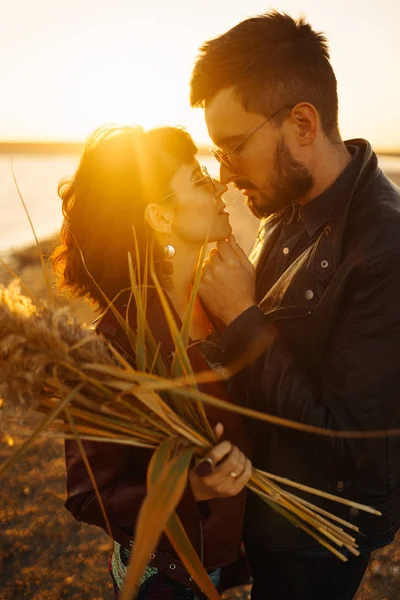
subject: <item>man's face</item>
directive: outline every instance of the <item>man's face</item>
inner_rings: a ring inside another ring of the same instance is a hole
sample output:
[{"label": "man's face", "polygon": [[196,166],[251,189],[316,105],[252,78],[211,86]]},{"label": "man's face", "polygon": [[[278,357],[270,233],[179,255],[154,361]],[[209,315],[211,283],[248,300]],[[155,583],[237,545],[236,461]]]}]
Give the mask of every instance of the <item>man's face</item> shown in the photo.
[{"label": "man's face", "polygon": [[[258,217],[265,217],[280,211],[295,201],[300,199],[313,187],[313,178],[306,166],[294,158],[285,139],[284,126],[278,126],[271,120],[263,125],[267,118],[266,116],[246,111],[233,88],[224,88],[205,106],[205,118],[210,136],[216,145],[228,154],[237,171],[221,164],[220,176],[223,183],[233,182],[237,188],[242,190],[246,197],[249,208]],[[261,127],[235,151],[231,151],[259,127]]]}]

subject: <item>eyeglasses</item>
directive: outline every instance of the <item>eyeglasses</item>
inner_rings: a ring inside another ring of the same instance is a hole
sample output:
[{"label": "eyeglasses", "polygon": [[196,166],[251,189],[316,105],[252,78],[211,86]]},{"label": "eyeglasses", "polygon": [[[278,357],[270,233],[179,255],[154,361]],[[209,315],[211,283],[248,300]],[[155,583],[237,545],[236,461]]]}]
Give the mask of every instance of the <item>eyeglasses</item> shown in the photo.
[{"label": "eyeglasses", "polygon": [[232,149],[229,153],[222,150],[218,148],[210,149],[210,151],[220,164],[221,164],[227,168],[233,173],[236,174],[238,173],[238,169],[232,161],[232,155],[238,155],[240,149],[243,149],[243,147],[254,134],[258,131],[267,123],[273,119],[277,114],[283,110],[293,109],[295,105],[291,105],[282,107],[275,112],[270,116],[255,129],[243,140]]},{"label": "eyeglasses", "polygon": [[166,200],[173,196],[194,186],[203,185],[209,183],[212,185],[214,193],[217,189],[217,188],[212,177],[208,172],[205,166],[201,166],[201,170],[204,176],[195,181],[192,182],[188,185],[183,188],[168,195],[162,198],[159,202],[165,201]]}]

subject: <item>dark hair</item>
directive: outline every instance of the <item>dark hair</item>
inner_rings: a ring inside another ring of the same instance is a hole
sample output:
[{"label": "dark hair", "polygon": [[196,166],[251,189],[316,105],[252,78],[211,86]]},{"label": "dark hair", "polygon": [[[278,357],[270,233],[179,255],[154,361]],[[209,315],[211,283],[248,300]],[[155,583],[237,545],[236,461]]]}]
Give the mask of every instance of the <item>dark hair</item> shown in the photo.
[{"label": "dark hair", "polygon": [[[203,106],[209,101],[223,88],[234,87],[246,110],[259,113],[268,117],[282,107],[295,105],[300,102],[309,102],[315,107],[320,116],[322,127],[326,135],[333,139],[338,139],[338,103],[336,78],[329,60],[329,51],[326,37],[321,33],[315,32],[303,17],[296,21],[288,15],[274,11],[243,21],[222,35],[207,42],[202,46],[192,74],[190,100],[192,106]],[[280,112],[276,120],[284,118],[285,114]]]},{"label": "dark hair", "polygon": [[75,296],[86,297],[103,308],[106,304],[97,284],[111,301],[124,289],[130,287],[128,252],[135,258],[134,228],[139,248],[140,259],[144,261],[147,236],[144,215],[146,207],[150,202],[158,202],[171,192],[170,181],[180,165],[192,162],[197,149],[189,134],[182,129],[169,127],[153,129],[146,132],[140,127],[126,127],[102,126],[87,141],[78,169],[73,177],[60,182],[59,194],[62,199],[64,219],[60,236],[60,243],[50,258],[59,288]]}]

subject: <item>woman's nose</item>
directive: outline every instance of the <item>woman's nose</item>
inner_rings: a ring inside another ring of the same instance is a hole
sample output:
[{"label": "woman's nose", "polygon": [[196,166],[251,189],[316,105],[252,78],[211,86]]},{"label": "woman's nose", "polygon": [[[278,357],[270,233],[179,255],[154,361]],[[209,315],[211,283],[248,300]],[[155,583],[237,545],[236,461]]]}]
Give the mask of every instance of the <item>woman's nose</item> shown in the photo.
[{"label": "woman's nose", "polygon": [[228,189],[228,186],[220,181],[217,180],[213,183],[215,183],[217,191],[218,196],[220,196],[224,194]]}]

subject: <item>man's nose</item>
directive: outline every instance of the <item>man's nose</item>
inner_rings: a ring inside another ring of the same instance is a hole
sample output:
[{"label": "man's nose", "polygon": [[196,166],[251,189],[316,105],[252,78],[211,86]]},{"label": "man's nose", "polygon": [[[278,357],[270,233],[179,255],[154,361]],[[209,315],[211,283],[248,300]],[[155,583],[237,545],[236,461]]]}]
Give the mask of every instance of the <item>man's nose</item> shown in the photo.
[{"label": "man's nose", "polygon": [[232,171],[225,165],[226,164],[220,163],[220,182],[226,185],[234,181],[235,177],[237,176],[237,172],[236,171]]}]

